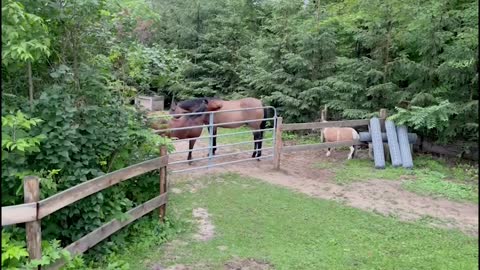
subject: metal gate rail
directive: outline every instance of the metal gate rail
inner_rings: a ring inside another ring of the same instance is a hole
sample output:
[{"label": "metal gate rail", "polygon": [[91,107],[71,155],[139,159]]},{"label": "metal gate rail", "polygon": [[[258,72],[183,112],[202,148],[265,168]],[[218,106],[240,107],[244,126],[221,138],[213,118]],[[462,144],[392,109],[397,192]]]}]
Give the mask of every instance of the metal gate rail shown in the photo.
[{"label": "metal gate rail", "polygon": [[[243,151],[235,152],[231,153],[215,155],[212,157],[211,157],[212,159],[215,158],[229,156],[241,154],[246,153],[252,153],[252,150],[247,150]],[[210,157],[205,157],[203,158],[199,158],[188,160],[192,162],[194,161],[198,161],[203,160],[210,159]],[[171,165],[185,163],[185,161],[175,161],[177,162],[172,162],[168,164]],[[262,148],[262,152],[264,150],[269,150],[274,148],[272,147],[265,147],[267,148]],[[249,158],[252,159],[257,159],[255,158]]]},{"label": "metal gate rail", "polygon": [[[212,135],[203,136],[196,138],[197,140],[206,139],[210,139],[210,137],[223,137],[228,136],[241,134],[252,133],[252,130],[248,131],[241,131],[233,133],[221,134],[219,134],[211,136]],[[268,128],[264,129],[259,129],[255,131],[274,131],[274,128]],[[180,140],[175,140],[175,142],[189,141],[193,139],[178,139]],[[208,127],[208,125],[203,126],[206,127]],[[274,121],[276,121],[275,119]]]},{"label": "metal gate rail", "polygon": [[273,154],[271,155],[262,156],[258,158],[249,158],[238,160],[227,162],[219,163],[212,165],[214,166],[208,165],[204,166],[200,166],[192,168],[177,170],[172,171],[172,173],[177,173],[186,172],[199,169],[208,169],[213,167],[231,164],[242,162],[255,160],[258,159],[262,160],[263,159],[269,158],[273,158],[274,155]]},{"label": "metal gate rail", "polygon": [[[275,138],[268,138],[260,140],[255,140],[242,142],[227,144],[218,145],[214,148],[219,148],[227,146],[233,146],[237,145],[248,144],[254,142],[264,142],[273,140]],[[179,151],[169,154],[171,155],[180,154],[185,153],[198,151],[207,150],[211,148],[209,147],[204,147],[200,148],[196,148],[196,149]],[[181,141],[179,140],[175,140],[175,142]],[[189,139],[192,140],[194,139]]]}]

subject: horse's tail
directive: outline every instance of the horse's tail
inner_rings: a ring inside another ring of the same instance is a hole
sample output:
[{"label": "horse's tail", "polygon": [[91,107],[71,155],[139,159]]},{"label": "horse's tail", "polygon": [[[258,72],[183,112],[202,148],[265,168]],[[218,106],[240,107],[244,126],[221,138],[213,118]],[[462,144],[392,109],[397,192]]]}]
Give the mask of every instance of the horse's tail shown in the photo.
[{"label": "horse's tail", "polygon": [[[265,108],[263,110],[263,118],[264,118],[261,123],[260,128],[260,129],[264,129],[266,128],[266,124],[267,120],[266,120],[268,117],[268,110],[269,109]],[[263,131],[262,132],[263,134]]]}]

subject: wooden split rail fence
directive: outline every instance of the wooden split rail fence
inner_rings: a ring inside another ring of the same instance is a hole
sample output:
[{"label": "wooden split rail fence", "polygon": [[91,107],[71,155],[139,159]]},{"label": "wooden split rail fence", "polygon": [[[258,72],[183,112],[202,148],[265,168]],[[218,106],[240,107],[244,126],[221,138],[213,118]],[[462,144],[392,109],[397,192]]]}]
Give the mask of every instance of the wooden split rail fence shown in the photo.
[{"label": "wooden split rail fence", "polygon": [[[39,200],[40,195],[39,180],[37,177],[29,176],[24,179],[24,204],[2,207],[2,226],[11,225],[21,223],[26,223],[27,247],[30,260],[41,258],[41,219],[79,200],[103,190],[121,182],[154,170],[159,170],[160,178],[160,195],[126,212],[129,217],[123,221],[115,219],[105,224],[79,239],[65,248],[73,256],[83,253],[117,231],[155,209],[160,208],[160,219],[162,222],[165,216],[167,197],[167,171],[168,157],[166,147],[163,145],[160,149],[160,157],[143,162],[93,179],[70,188],[43,200]],[[57,269],[64,265],[65,261],[59,260],[47,268],[50,269]]]},{"label": "wooden split rail fence", "polygon": [[[324,122],[293,123],[285,124],[284,125],[282,117],[278,117],[277,120],[274,157],[274,168],[279,170],[280,166],[281,154],[283,153],[299,151],[316,150],[338,147],[352,146],[357,145],[365,145],[366,143],[356,140],[351,141],[329,142],[324,143],[322,138],[322,143],[301,145],[284,146],[282,139],[282,134],[284,131],[311,130],[321,129],[331,127],[351,127],[368,126],[371,121],[367,119]],[[384,123],[387,116],[387,112],[386,109],[380,109],[380,120],[383,131],[384,131]],[[322,112],[322,120],[326,120],[326,108]],[[389,149],[386,146],[386,151]]]}]

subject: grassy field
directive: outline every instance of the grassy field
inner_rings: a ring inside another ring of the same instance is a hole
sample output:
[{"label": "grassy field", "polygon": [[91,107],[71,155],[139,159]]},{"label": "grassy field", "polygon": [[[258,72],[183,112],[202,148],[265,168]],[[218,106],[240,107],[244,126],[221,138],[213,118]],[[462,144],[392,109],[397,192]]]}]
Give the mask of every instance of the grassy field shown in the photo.
[{"label": "grassy field", "polygon": [[332,163],[323,161],[313,165],[314,168],[331,170],[335,173],[334,180],[340,184],[347,184],[356,181],[362,181],[374,179],[391,180],[406,180],[401,186],[410,191],[425,195],[445,198],[458,201],[469,201],[478,203],[478,184],[477,180],[478,168],[467,164],[448,165],[444,160],[438,159],[433,159],[427,155],[414,156],[414,170],[409,170],[402,168],[394,168],[388,164],[384,170],[378,170],[373,168],[371,160],[365,159],[355,159],[346,161],[342,163],[336,162],[334,167]]},{"label": "grassy field", "polygon": [[[234,258],[251,258],[269,263],[276,269],[478,269],[478,238],[471,238],[459,232],[430,228],[419,223],[405,223],[390,217],[385,217],[341,205],[334,202],[316,199],[253,179],[244,178],[234,174],[227,174],[214,177],[199,179],[175,186],[184,192],[169,196],[169,214],[172,220],[185,221],[192,220],[192,209],[199,207],[207,209],[215,226],[215,238],[205,242],[192,240],[191,235],[198,229],[195,222],[175,222],[183,245],[171,248],[150,248],[156,243],[146,238],[137,238],[137,244],[117,255],[136,269],[145,269],[155,263],[165,266],[176,264],[192,265],[196,269],[223,269],[224,264]],[[187,191],[193,186],[204,186],[193,193]]]}]

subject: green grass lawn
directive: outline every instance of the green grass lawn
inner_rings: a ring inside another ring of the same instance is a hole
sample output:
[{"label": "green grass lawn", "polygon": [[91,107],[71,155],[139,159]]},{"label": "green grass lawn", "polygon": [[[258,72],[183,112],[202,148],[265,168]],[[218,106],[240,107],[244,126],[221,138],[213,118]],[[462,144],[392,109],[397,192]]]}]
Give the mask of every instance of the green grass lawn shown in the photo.
[{"label": "green grass lawn", "polygon": [[[172,220],[192,220],[192,209],[199,207],[207,209],[215,226],[215,238],[205,242],[192,241],[190,236],[197,228],[195,223],[182,223],[177,230],[187,232],[180,235],[187,244],[174,248],[173,255],[166,256],[163,248],[148,248],[145,243],[150,240],[138,238],[135,242],[143,242],[143,248],[136,247],[134,252],[127,250],[118,256],[137,269],[148,269],[144,261],[155,262],[165,267],[172,264],[204,265],[195,269],[222,269],[225,263],[235,257],[252,258],[272,264],[275,269],[478,269],[478,238],[471,238],[457,231],[429,228],[419,223],[405,223],[392,218],[365,212],[330,201],[317,199],[257,180],[245,178],[235,174],[226,174],[176,185],[184,192],[169,196],[168,213]],[[206,185],[194,193],[188,192],[188,186],[201,183]]]},{"label": "green grass lawn", "polygon": [[458,201],[468,201],[478,203],[478,184],[477,180],[478,168],[467,164],[448,165],[445,161],[421,155],[414,157],[414,170],[409,170],[402,168],[394,168],[388,164],[385,169],[381,170],[373,168],[373,161],[366,159],[356,159],[345,161],[341,163],[336,162],[334,167],[332,162],[314,163],[313,168],[332,170],[335,174],[334,180],[340,184],[347,184],[356,181],[362,181],[374,179],[391,180],[398,180],[402,179],[407,180],[401,185],[407,190],[424,195],[436,196]]}]

